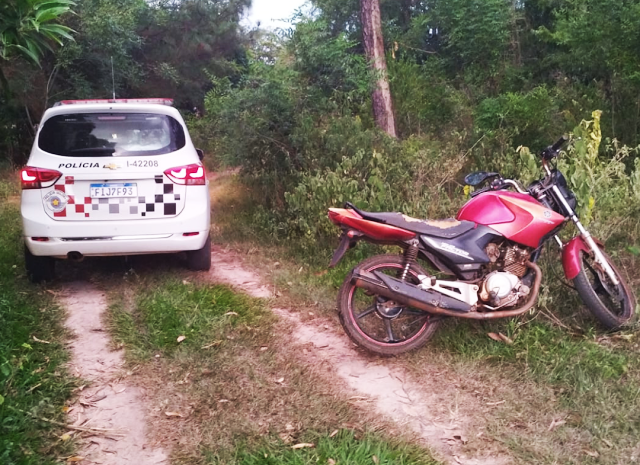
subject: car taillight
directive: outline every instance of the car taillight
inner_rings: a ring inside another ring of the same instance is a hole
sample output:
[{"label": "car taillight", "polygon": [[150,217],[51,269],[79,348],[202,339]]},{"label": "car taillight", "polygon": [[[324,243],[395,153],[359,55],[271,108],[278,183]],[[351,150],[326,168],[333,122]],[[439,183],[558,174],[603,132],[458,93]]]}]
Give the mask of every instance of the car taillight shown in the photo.
[{"label": "car taillight", "polygon": [[181,166],[165,170],[164,172],[174,183],[184,185],[206,185],[206,175],[204,166],[197,164],[191,164],[189,165]]},{"label": "car taillight", "polygon": [[62,176],[62,173],[56,170],[31,167],[26,167],[21,170],[20,178],[21,176],[21,183],[22,189],[36,189],[49,187],[53,186],[58,179]]}]

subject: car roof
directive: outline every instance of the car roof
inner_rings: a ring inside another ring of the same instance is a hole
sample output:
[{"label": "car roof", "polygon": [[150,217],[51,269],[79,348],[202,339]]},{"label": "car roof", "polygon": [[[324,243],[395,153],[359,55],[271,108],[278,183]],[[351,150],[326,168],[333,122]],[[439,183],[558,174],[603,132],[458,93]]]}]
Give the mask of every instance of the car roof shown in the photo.
[{"label": "car roof", "polygon": [[152,103],[83,103],[81,104],[62,104],[48,109],[44,114],[41,123],[43,123],[50,118],[54,116],[66,114],[93,113],[115,112],[118,113],[145,113],[160,114],[170,116],[182,122],[182,118],[179,111],[175,108],[167,105]]}]

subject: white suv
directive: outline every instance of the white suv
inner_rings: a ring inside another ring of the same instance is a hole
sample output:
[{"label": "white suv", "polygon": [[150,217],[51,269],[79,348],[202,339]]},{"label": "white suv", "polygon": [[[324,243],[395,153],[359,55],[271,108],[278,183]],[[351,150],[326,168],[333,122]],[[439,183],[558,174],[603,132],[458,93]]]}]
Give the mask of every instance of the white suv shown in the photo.
[{"label": "white suv", "polygon": [[209,229],[210,225],[210,205],[207,176],[201,162],[202,152],[194,148],[183,119],[168,99],[64,101],[45,111],[27,165],[20,173],[22,187],[21,210],[24,234],[26,271],[30,279],[35,282],[54,279],[55,259],[66,258],[78,260],[86,256],[129,255],[187,251],[188,268],[207,271],[211,265]]}]

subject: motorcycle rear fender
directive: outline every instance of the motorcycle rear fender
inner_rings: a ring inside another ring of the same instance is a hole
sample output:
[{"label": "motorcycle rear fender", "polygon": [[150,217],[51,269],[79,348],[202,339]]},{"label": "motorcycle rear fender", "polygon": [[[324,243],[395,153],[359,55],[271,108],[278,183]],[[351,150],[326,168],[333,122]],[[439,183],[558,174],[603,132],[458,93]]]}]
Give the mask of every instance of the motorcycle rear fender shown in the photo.
[{"label": "motorcycle rear fender", "polygon": [[[562,259],[564,272],[567,279],[570,280],[574,280],[580,271],[582,264],[580,254],[582,252],[590,253],[591,251],[581,236],[577,236],[564,245],[562,252]],[[603,244],[598,240],[594,238],[594,241],[603,249]]]}]

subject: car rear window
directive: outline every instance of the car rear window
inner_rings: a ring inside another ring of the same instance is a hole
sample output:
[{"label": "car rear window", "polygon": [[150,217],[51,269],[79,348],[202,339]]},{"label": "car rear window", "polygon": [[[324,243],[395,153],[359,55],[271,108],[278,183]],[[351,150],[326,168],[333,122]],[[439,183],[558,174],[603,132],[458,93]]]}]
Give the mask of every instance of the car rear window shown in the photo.
[{"label": "car rear window", "polygon": [[181,124],[171,116],[146,113],[93,113],[91,114],[68,114],[54,116],[45,122],[39,135],[38,144],[41,150],[57,155],[72,157],[92,157],[156,155],[169,153],[185,147],[185,135]]}]

